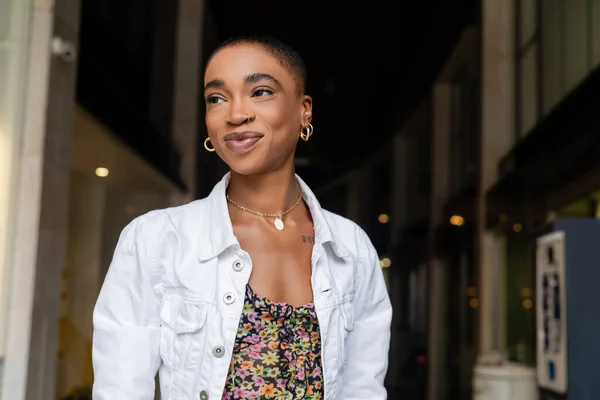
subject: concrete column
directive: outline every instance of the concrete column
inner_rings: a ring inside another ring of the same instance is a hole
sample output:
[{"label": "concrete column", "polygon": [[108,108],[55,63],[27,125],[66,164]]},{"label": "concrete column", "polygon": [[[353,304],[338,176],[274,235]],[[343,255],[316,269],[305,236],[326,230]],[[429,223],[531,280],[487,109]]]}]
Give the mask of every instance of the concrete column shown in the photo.
[{"label": "concrete column", "polygon": [[0,389],[2,385],[2,367],[6,353],[6,342],[5,338],[7,321],[8,299],[10,286],[7,282],[10,278],[11,259],[13,244],[13,232],[15,200],[15,181],[19,171],[19,147],[23,133],[25,110],[22,106],[27,85],[27,60],[29,51],[28,42],[31,6],[28,1],[16,0],[10,0],[0,3],[0,63],[0,137]]},{"label": "concrete column", "polygon": [[[65,251],[69,229],[68,225],[70,161],[65,155],[70,153],[71,140],[74,127],[75,105],[76,62],[68,62],[55,55],[51,60],[48,87],[48,98],[53,100],[48,102],[46,118],[46,134],[42,175],[41,210],[39,222],[38,255],[37,253],[33,311],[31,322],[31,331],[26,400],[40,400],[47,399],[49,393],[55,393],[57,354],[59,339],[59,332],[61,281],[62,270],[65,262]],[[54,9],[48,9],[53,19],[53,37],[71,43],[76,49],[79,33],[80,0],[55,0]]]},{"label": "concrete column", "polygon": [[177,42],[175,69],[174,102],[172,126],[173,138],[182,157],[180,173],[183,181],[188,187],[187,193],[175,194],[172,199],[172,204],[183,204],[195,199],[196,190],[199,124],[204,124],[203,116],[199,114],[200,107],[199,102],[203,97],[201,89],[203,72],[201,63],[203,39],[204,15],[205,6],[204,1],[188,0],[179,0],[179,14],[177,28]]},{"label": "concrete column", "polygon": [[506,330],[505,321],[503,314],[504,304],[503,295],[505,291],[503,286],[505,269],[502,259],[502,238],[496,237],[493,233],[486,230],[487,214],[486,194],[498,179],[498,162],[510,149],[514,142],[514,49],[513,40],[514,0],[483,0],[482,5],[482,100],[481,167],[478,184],[477,209],[477,259],[480,270],[479,343],[480,357],[505,348],[505,334],[500,334]]},{"label": "concrete column", "polygon": [[401,239],[401,232],[406,222],[407,211],[406,206],[408,193],[407,188],[408,165],[406,156],[407,150],[407,143],[406,136],[399,133],[392,139],[392,160],[391,189],[390,231],[391,235],[390,241],[392,250],[393,264],[387,271],[389,277],[390,297],[394,311],[391,332],[392,338],[390,348],[390,361],[388,371],[389,378],[388,385],[392,388],[401,383],[398,379],[401,375],[401,369],[406,359],[411,344],[408,339],[407,318],[408,279],[410,266],[403,262],[402,257],[398,250]]},{"label": "concrete column", "polygon": [[54,395],[56,372],[56,359],[60,305],[61,272],[64,261],[67,227],[69,167],[68,153],[73,125],[76,64],[51,55],[51,38],[56,36],[77,46],[80,0],[33,0],[30,21],[30,43],[27,90],[26,94],[24,135],[21,147],[15,218],[14,245],[10,286],[19,289],[11,292],[8,314],[7,354],[4,386],[2,390],[3,399],[27,400],[43,400]]},{"label": "concrete column", "polygon": [[446,310],[445,306],[446,292],[445,278],[446,274],[446,266],[443,261],[437,257],[434,246],[436,229],[445,222],[443,218],[443,207],[447,199],[449,180],[448,169],[451,98],[451,86],[446,83],[436,83],[433,92],[433,122],[431,195],[429,252],[432,256],[429,266],[429,298],[428,327],[429,361],[428,400],[441,400],[446,393],[445,373],[446,359]]}]

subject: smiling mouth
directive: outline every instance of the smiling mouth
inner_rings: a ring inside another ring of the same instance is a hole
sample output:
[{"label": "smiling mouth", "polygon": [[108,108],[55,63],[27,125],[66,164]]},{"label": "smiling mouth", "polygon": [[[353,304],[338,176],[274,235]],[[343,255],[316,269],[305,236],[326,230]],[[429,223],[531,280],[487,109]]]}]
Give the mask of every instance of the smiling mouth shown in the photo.
[{"label": "smiling mouth", "polygon": [[246,152],[253,148],[264,136],[264,135],[258,132],[248,131],[242,132],[233,132],[225,135],[224,139],[226,147],[232,152],[237,154],[241,154]]}]

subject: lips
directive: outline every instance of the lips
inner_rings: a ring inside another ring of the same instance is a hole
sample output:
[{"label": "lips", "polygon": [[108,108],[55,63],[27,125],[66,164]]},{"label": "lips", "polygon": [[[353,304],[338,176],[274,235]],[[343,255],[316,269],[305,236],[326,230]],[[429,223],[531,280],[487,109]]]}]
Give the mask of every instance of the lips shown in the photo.
[{"label": "lips", "polygon": [[246,152],[253,148],[256,144],[264,135],[258,132],[250,131],[245,131],[241,132],[234,132],[227,134],[224,138],[225,144],[228,149],[234,153],[241,154]]}]

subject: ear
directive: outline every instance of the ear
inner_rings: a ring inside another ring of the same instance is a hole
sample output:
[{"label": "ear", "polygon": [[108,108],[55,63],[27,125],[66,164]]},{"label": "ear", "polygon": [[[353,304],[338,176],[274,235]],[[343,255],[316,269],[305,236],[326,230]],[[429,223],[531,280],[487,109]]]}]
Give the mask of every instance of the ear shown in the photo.
[{"label": "ear", "polygon": [[306,126],[311,123],[312,119],[312,105],[313,105],[311,97],[307,95],[303,95],[302,100],[302,106],[301,113],[302,111],[301,120],[301,124],[303,127]]}]

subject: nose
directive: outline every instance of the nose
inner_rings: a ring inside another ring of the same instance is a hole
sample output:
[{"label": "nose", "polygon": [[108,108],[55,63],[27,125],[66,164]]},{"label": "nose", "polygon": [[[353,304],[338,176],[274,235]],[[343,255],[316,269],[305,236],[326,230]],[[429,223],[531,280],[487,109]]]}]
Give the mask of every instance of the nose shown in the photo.
[{"label": "nose", "polygon": [[240,125],[244,123],[249,122],[253,119],[250,115],[249,113],[243,112],[238,112],[232,113],[234,112],[230,113],[229,113],[227,118],[227,122],[232,123],[230,124]]},{"label": "nose", "polygon": [[240,101],[233,101],[230,111],[227,116],[227,122],[236,125],[240,125],[244,123],[249,122],[253,119],[244,104]]}]

